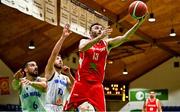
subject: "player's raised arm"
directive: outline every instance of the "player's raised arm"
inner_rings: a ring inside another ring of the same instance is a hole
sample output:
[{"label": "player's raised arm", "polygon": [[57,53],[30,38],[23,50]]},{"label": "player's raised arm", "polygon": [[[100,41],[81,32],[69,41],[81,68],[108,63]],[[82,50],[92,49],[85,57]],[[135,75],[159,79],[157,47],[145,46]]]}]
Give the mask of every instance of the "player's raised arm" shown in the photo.
[{"label": "player's raised arm", "polygon": [[129,7],[129,13],[131,16],[133,18],[139,21],[129,30],[122,36],[118,36],[114,38],[108,39],[108,45],[109,43],[108,49],[111,50],[113,48],[117,47],[123,43],[129,40],[129,39],[137,30],[142,24],[146,18],[148,14],[148,9],[146,4],[140,1],[135,1],[131,3]]},{"label": "player's raised arm", "polygon": [[54,48],[51,54],[45,69],[45,76],[47,79],[48,80],[51,78],[55,70],[54,71],[55,67],[54,69],[54,63],[56,59],[56,57],[57,57],[59,52],[61,49],[61,47],[63,43],[67,36],[68,37],[71,33],[71,31],[69,29],[70,26],[68,24],[66,25],[65,26],[63,30],[63,32],[60,38],[54,47]]},{"label": "player's raised arm", "polygon": [[114,38],[111,38],[107,40],[108,44],[108,49],[111,50],[111,49],[119,46],[123,43],[129,40],[129,39],[136,31],[141,25],[144,21],[146,19],[144,18],[140,19],[142,20],[138,20],[138,22],[129,30],[122,36],[118,36]]},{"label": "player's raised arm", "polygon": [[19,69],[14,75],[14,79],[12,81],[12,86],[14,90],[16,90],[20,91],[21,87],[20,77],[21,78],[23,78],[24,74],[22,69]]}]

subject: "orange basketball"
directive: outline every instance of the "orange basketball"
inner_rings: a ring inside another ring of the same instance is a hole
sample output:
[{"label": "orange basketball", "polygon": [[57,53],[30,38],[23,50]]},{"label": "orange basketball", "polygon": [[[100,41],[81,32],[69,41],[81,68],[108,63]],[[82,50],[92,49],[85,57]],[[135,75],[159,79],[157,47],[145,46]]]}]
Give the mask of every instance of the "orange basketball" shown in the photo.
[{"label": "orange basketball", "polygon": [[147,5],[143,2],[141,1],[135,1],[131,3],[129,7],[129,12],[132,17],[136,19],[139,19],[145,16],[145,15],[148,11]]}]

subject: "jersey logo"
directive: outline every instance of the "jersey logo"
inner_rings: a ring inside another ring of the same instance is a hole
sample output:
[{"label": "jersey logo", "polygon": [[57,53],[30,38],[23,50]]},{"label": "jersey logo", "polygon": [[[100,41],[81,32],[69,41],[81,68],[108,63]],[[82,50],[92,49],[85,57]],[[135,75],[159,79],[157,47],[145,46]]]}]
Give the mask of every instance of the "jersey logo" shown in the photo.
[{"label": "jersey logo", "polygon": [[26,93],[22,95],[24,99],[30,96],[34,96],[41,97],[41,94],[39,92],[33,91],[35,92]]},{"label": "jersey logo", "polygon": [[97,65],[95,63],[91,62],[90,65],[90,69],[92,69],[96,71],[97,71]]},{"label": "jersey logo", "polygon": [[62,99],[60,98],[59,97],[56,101],[56,105],[61,105],[62,103]]},{"label": "jersey logo", "polygon": [[67,82],[63,80],[56,79],[55,78],[54,83],[59,83],[63,85],[63,86],[67,86]]},{"label": "jersey logo", "polygon": [[97,50],[101,52],[106,50],[106,47],[101,48],[97,48],[93,47],[90,49],[95,50]]}]

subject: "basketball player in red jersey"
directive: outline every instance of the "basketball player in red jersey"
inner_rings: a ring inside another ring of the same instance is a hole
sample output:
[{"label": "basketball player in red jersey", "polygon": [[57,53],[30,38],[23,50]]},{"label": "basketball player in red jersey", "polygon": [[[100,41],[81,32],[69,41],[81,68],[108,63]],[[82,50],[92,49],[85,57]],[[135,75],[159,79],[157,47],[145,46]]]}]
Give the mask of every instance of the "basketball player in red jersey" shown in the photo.
[{"label": "basketball player in red jersey", "polygon": [[155,92],[154,91],[150,91],[149,95],[150,93],[150,97],[146,99],[146,100],[143,107],[143,112],[162,112],[161,105],[159,99],[155,98]]},{"label": "basketball player in red jersey", "polygon": [[[78,69],[76,75],[76,80],[74,84],[69,98],[64,107],[64,110],[72,110],[81,109],[80,107],[82,107],[84,111],[84,109],[87,109],[93,106],[96,111],[106,111],[105,105],[104,90],[102,83],[104,78],[106,62],[107,57],[111,49],[117,47],[128,40],[128,39],[140,26],[144,21],[145,19],[143,18],[137,22],[129,31],[122,36],[118,36],[114,38],[108,38],[108,34],[109,36],[113,30],[109,28],[104,29],[102,25],[97,23],[91,25],[90,30],[90,38],[88,39],[82,39],[80,42],[79,48],[80,56]],[[80,106],[82,105],[80,104],[85,105],[87,106],[85,107]]]}]

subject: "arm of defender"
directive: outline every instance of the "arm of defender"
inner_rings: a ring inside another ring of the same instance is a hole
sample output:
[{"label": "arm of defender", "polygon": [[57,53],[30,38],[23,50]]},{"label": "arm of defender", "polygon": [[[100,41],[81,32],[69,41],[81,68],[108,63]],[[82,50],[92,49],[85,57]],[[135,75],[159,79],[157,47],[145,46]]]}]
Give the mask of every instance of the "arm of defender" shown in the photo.
[{"label": "arm of defender", "polygon": [[74,82],[75,79],[74,78],[71,72],[69,67],[65,66],[63,67],[64,71],[64,72],[67,76],[68,90],[70,91]]},{"label": "arm of defender", "polygon": [[54,72],[54,63],[59,52],[66,37],[68,37],[71,33],[69,29],[70,26],[69,25],[65,25],[65,28],[64,26],[63,32],[60,39],[58,41],[54,47],[49,59],[48,58],[48,62],[45,68],[45,76],[47,79],[48,80],[51,78]]},{"label": "arm of defender", "polygon": [[128,41],[130,36],[134,34],[136,30],[140,27],[143,22],[144,22],[145,18],[140,19],[142,20],[138,20],[138,22],[128,31],[122,36],[118,36],[114,38],[109,39],[107,40],[108,44],[108,49],[111,50],[113,48],[117,47],[127,41]]},{"label": "arm of defender", "polygon": [[36,88],[44,92],[46,91],[47,87],[47,79],[45,78],[40,78],[38,82],[32,82],[31,85]]},{"label": "arm of defender", "polygon": [[13,79],[12,82],[12,86],[14,90],[20,91],[21,89],[21,85],[20,80],[16,79]]},{"label": "arm of defender", "polygon": [[106,37],[110,34],[111,34],[112,31],[113,30],[108,27],[107,29],[103,30],[101,34],[95,38],[91,40],[82,39],[80,42],[79,49],[79,51],[85,51],[92,47],[92,46],[98,42],[102,39]]},{"label": "arm of defender", "polygon": [[24,70],[20,69],[13,75],[14,79],[12,81],[12,86],[14,90],[16,90],[20,91],[21,89],[21,85],[20,78],[23,78],[24,76],[23,71]]},{"label": "arm of defender", "polygon": [[[71,91],[72,85],[73,87],[74,80],[70,79],[72,78],[68,76],[67,78],[68,86],[67,87],[68,91]],[[72,74],[71,76],[73,77]]]},{"label": "arm of defender", "polygon": [[45,78],[39,78],[38,81],[32,81],[25,79],[21,80],[21,83],[25,84],[30,85],[35,88],[43,92],[45,92],[47,88],[47,79]]}]

